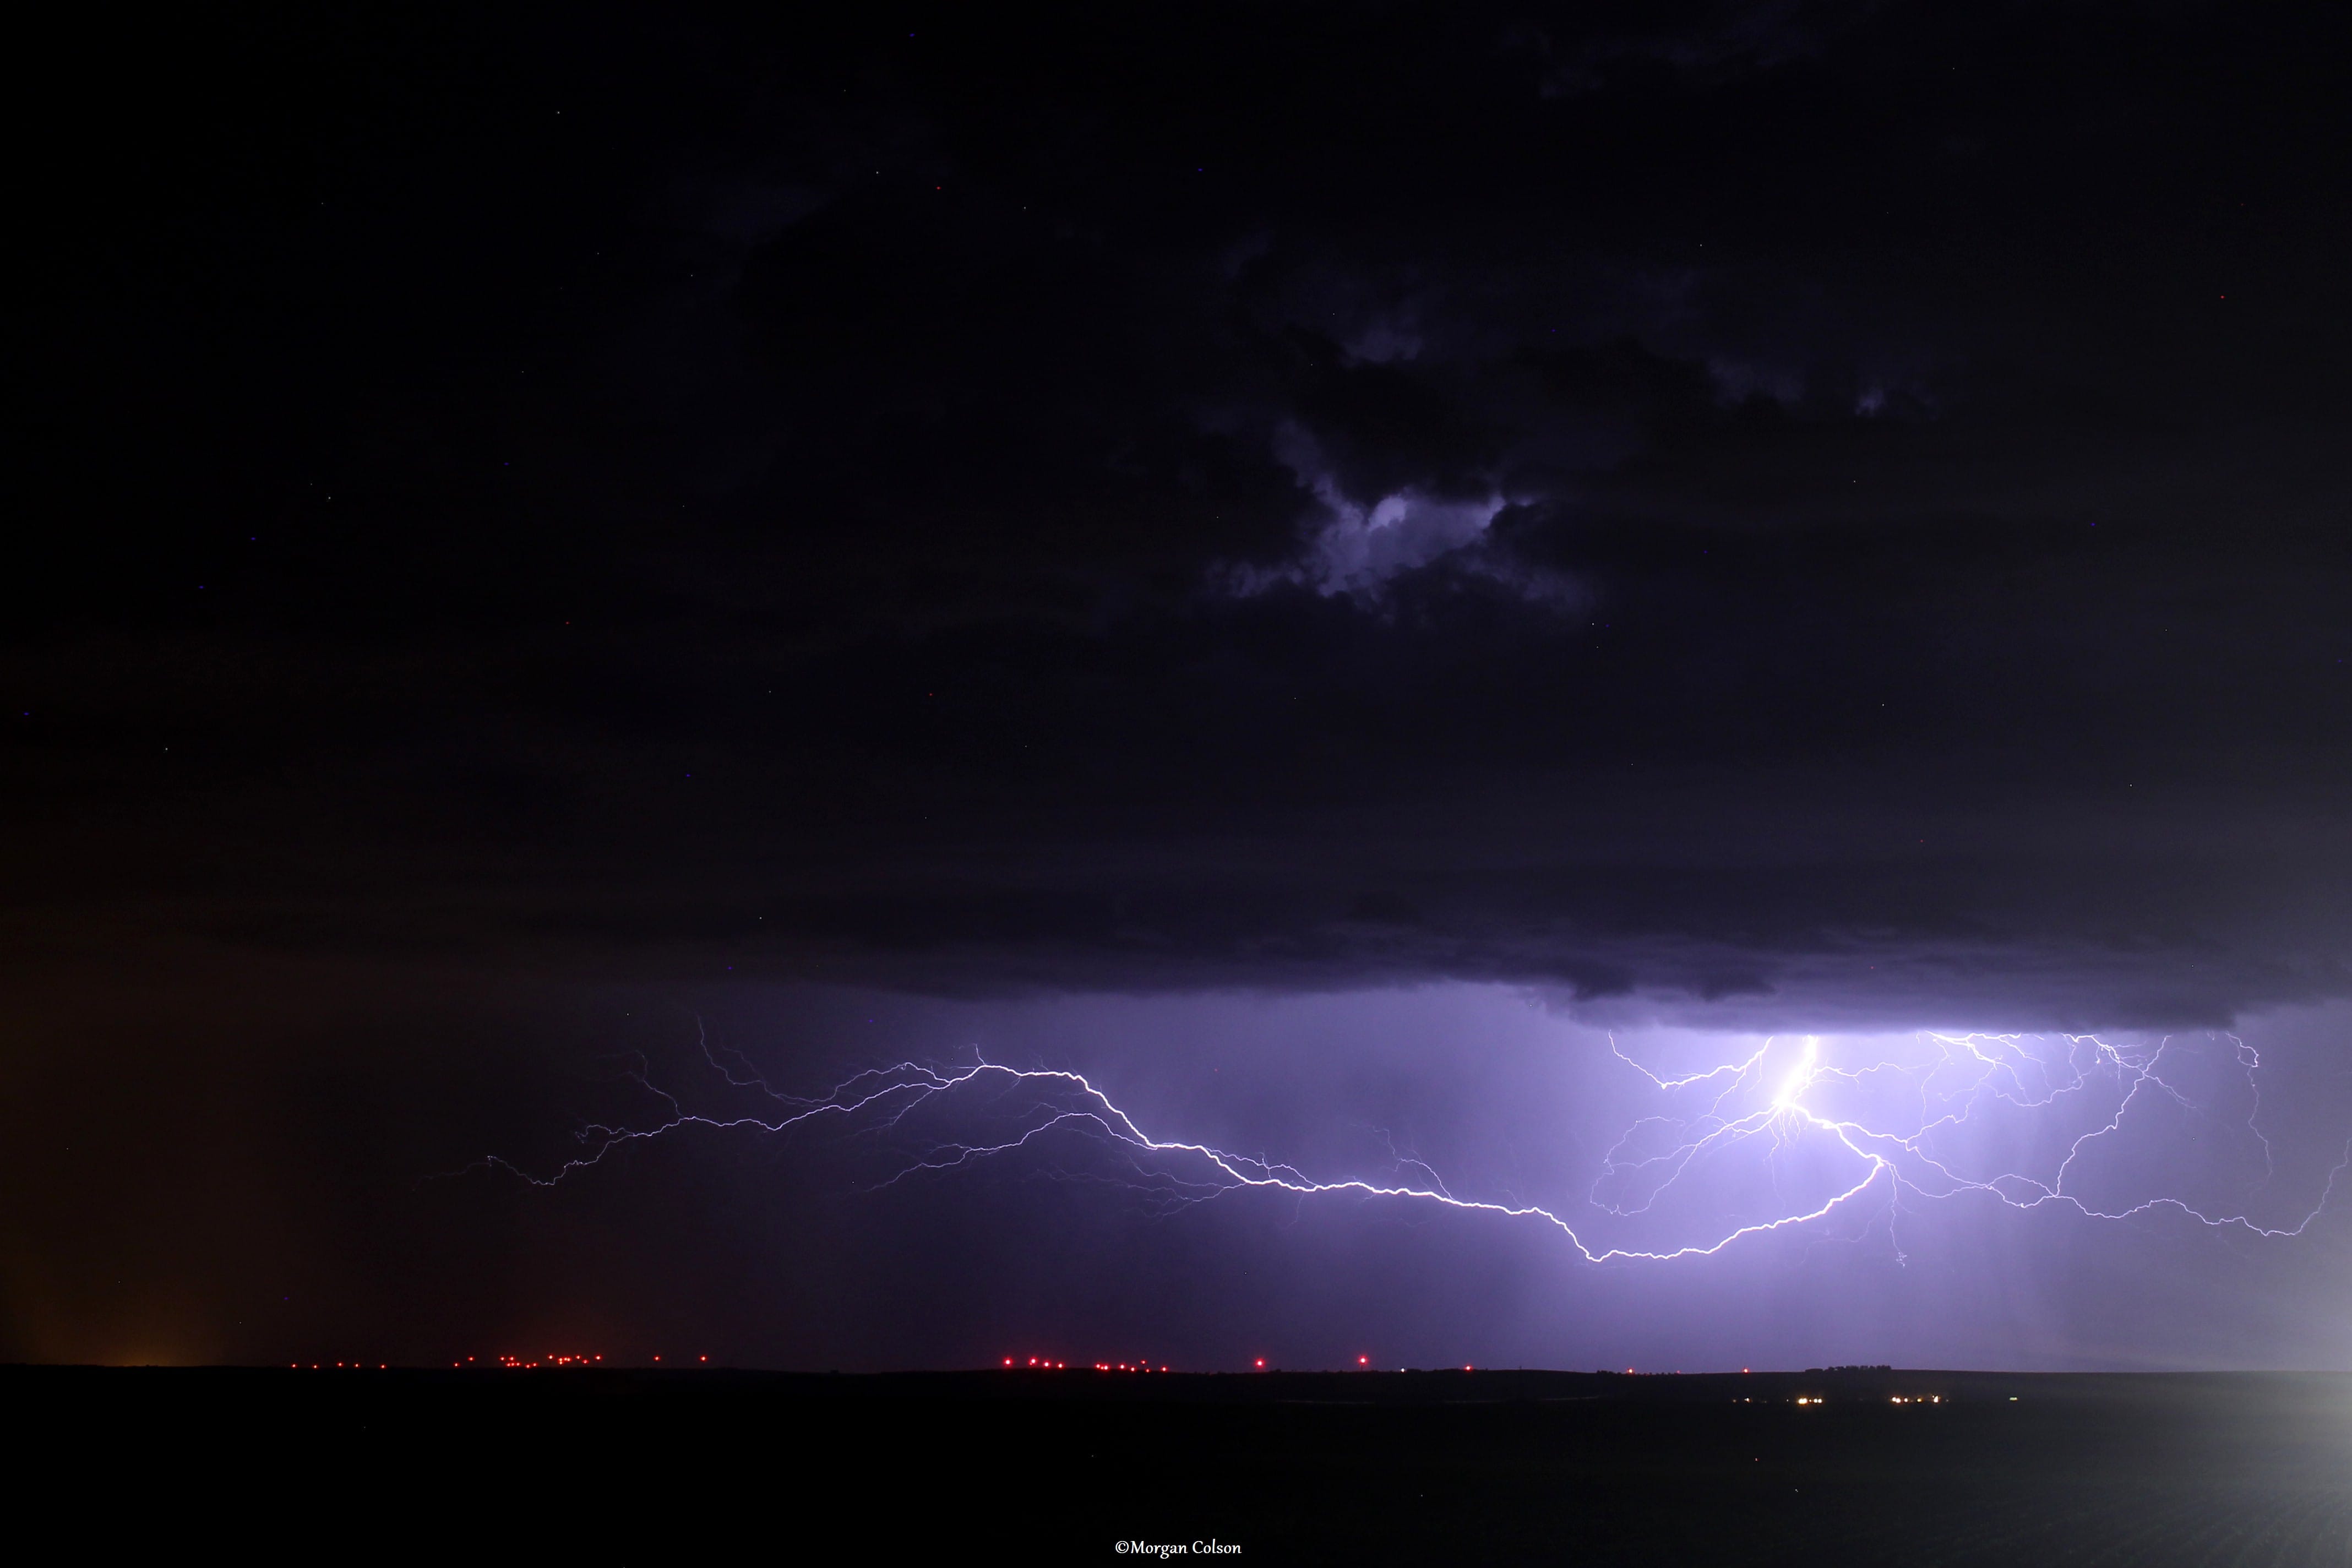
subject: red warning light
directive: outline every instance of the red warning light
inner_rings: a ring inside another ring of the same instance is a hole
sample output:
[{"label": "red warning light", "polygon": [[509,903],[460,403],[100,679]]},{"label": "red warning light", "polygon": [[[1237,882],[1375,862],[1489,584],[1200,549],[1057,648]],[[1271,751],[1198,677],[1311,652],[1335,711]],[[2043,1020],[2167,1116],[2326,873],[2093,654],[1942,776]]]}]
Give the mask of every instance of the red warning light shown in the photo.
[{"label": "red warning light", "polygon": [[1359,1355],[1359,1366],[1368,1365],[1369,1362],[1368,1356]]},{"label": "red warning light", "polygon": [[1256,1368],[1262,1370],[1265,1367],[1265,1361],[1262,1358],[1258,1358],[1255,1363]]}]

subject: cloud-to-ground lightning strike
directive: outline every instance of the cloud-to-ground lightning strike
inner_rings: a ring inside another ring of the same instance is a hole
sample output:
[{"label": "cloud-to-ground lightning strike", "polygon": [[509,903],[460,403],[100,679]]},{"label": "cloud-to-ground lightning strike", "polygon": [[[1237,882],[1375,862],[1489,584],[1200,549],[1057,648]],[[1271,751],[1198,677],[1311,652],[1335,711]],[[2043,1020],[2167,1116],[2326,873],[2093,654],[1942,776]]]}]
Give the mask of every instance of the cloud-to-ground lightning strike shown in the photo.
[{"label": "cloud-to-ground lightning strike", "polygon": [[[1747,1058],[1683,1077],[1660,1076],[1610,1042],[1618,1058],[1650,1081],[1670,1110],[1635,1122],[1608,1152],[1587,1200],[1597,1221],[1643,1215],[1697,1165],[1731,1148],[1758,1142],[1768,1157],[1810,1138],[1851,1162],[1829,1192],[1769,1217],[1718,1226],[1712,1238],[1656,1248],[1596,1243],[1567,1215],[1540,1205],[1460,1196],[1420,1160],[1396,1161],[1427,1175],[1427,1183],[1314,1179],[1285,1163],[1148,1133],[1085,1074],[1060,1068],[1019,1068],[982,1059],[951,1068],[907,1061],[858,1073],[820,1097],[782,1094],[741,1061],[740,1075],[702,1041],[704,1058],[731,1088],[757,1090],[782,1108],[772,1115],[712,1116],[690,1111],[638,1069],[626,1075],[669,1108],[666,1120],[641,1129],[590,1123],[576,1133],[586,1152],[541,1174],[494,1154],[478,1163],[547,1187],[597,1164],[617,1147],[696,1129],[779,1133],[816,1121],[878,1134],[904,1129],[917,1110],[953,1112],[962,1101],[1014,1121],[1010,1135],[988,1142],[935,1142],[879,1185],[1034,1150],[1059,1132],[1086,1136],[1125,1160],[1136,1189],[1164,1204],[1189,1204],[1246,1190],[1393,1200],[1538,1222],[1558,1229],[1587,1261],[1668,1260],[1717,1254],[1746,1238],[1807,1226],[1879,1192],[1889,1206],[1977,1194],[2020,1211],[2053,1206],[2107,1222],[2170,1211],[2208,1227],[2273,1239],[2299,1236],[2323,1211],[2352,1158],[2350,1138],[2309,1210],[2293,1225],[2263,1225],[2245,1213],[2217,1213],[2170,1194],[2105,1205],[2069,1188],[2078,1160],[2118,1134],[2143,1098],[2160,1097],[2191,1114],[2208,1114],[2163,1069],[2173,1037],[2150,1047],[2115,1046],[2095,1036],[2053,1036],[2056,1048],[2037,1055],[2032,1036],[1921,1033],[1914,1058],[1883,1057],[1856,1067],[1824,1061],[1822,1037],[1768,1038]],[[1960,1143],[1972,1124],[2002,1110],[2045,1113],[2104,1087],[2114,1100],[2103,1121],[2063,1142],[2063,1155],[2040,1175],[2019,1170],[1971,1171]],[[1894,1127],[1821,1107],[1837,1087],[1876,1083],[1899,1088],[1911,1113]],[[2240,1129],[2261,1149],[2265,1184],[2276,1170],[2271,1139],[2260,1125],[2259,1055],[2237,1036],[2224,1036],[2252,1106]]]}]

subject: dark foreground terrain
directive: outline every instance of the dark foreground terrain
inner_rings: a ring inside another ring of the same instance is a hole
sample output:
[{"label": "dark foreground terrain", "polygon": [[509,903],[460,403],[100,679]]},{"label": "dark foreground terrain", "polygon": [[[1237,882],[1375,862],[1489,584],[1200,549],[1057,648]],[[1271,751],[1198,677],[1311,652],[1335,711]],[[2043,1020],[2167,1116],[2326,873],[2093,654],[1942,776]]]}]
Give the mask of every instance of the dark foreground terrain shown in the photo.
[{"label": "dark foreground terrain", "polygon": [[0,1368],[16,1520],[47,1519],[79,1556],[117,1557],[130,1548],[262,1557],[554,1563],[1111,1561],[1123,1542],[1239,1545],[1243,1563],[2352,1564],[2352,1376],[2052,1376],[1889,1372],[1660,1377],[1512,1372],[1229,1375],[993,1373],[865,1377],[571,1369],[467,1372]]}]

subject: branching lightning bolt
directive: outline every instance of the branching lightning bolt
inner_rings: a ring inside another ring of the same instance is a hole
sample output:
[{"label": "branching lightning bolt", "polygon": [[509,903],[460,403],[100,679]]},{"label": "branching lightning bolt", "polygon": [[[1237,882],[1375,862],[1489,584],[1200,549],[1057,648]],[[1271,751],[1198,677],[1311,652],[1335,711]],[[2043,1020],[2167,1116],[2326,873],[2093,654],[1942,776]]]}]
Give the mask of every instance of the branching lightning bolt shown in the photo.
[{"label": "branching lightning bolt", "polygon": [[[1006,1135],[990,1142],[940,1141],[924,1146],[877,1188],[1048,1147],[1059,1134],[1081,1135],[1122,1161],[1122,1183],[1162,1205],[1183,1205],[1254,1189],[1306,1198],[1338,1194],[1430,1205],[1552,1226],[1589,1262],[1661,1261],[1715,1255],[1748,1238],[1813,1226],[1877,1193],[1889,1206],[1977,1195],[2021,1211],[2057,1206],[2093,1220],[2121,1221],[2169,1211],[2207,1227],[2273,1239],[2300,1236],[2322,1213],[2352,1158],[2350,1138],[2310,1210],[2293,1225],[2262,1225],[2245,1213],[2214,1213],[2171,1195],[2108,1207],[2069,1189],[2077,1162],[2104,1140],[2117,1136],[2144,1098],[2161,1097],[2200,1116],[2206,1113],[2162,1070],[2171,1037],[2151,1047],[2112,1045],[2095,1036],[2054,1036],[2061,1047],[2037,1054],[2029,1036],[1922,1033],[1916,1056],[1844,1067],[1824,1060],[1821,1038],[1768,1039],[1747,1058],[1683,1077],[1660,1076],[1610,1042],[1618,1058],[1647,1079],[1669,1109],[1636,1121],[1608,1152],[1586,1201],[1594,1216],[1582,1224],[1543,1205],[1460,1196],[1423,1161],[1391,1154],[1393,1167],[1426,1180],[1314,1179],[1291,1165],[1199,1142],[1151,1136],[1086,1075],[1070,1069],[1015,1068],[981,1058],[957,1068],[906,1062],[857,1073],[818,1097],[779,1092],[736,1051],[724,1061],[704,1036],[700,1046],[707,1063],[731,1088],[755,1090],[776,1108],[762,1115],[713,1116],[688,1110],[639,1065],[624,1074],[668,1108],[666,1118],[645,1128],[591,1123],[577,1131],[583,1152],[538,1174],[496,1154],[478,1163],[549,1187],[597,1165],[618,1148],[695,1130],[779,1134],[818,1122],[876,1137],[905,1131],[917,1113],[985,1115],[1013,1123]],[[1594,1225],[1644,1214],[1695,1167],[1726,1150],[1760,1141],[1769,1154],[1811,1139],[1851,1165],[1827,1195],[1767,1217],[1720,1225],[1712,1238],[1654,1249],[1594,1241]],[[2040,1175],[2014,1170],[1975,1172],[1945,1144],[2000,1106],[2042,1112],[2104,1084],[2116,1096],[2105,1121],[2073,1138],[2055,1164]],[[1916,1110],[1904,1126],[1887,1127],[1820,1108],[1825,1089],[1878,1080],[1905,1084]],[[2276,1173],[2275,1151],[2260,1123],[2259,1054],[2236,1036],[2226,1036],[2252,1104],[2242,1128],[2261,1147],[2265,1187]]]}]

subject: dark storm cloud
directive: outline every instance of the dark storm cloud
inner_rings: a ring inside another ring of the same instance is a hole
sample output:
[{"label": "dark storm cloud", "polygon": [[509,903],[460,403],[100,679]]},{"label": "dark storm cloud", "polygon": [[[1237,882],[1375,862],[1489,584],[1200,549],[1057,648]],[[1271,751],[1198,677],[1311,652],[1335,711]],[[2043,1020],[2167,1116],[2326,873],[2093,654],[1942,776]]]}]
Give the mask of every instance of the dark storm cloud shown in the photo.
[{"label": "dark storm cloud", "polygon": [[2218,8],[1702,7],[1590,12],[1316,8],[888,24],[266,18],[145,42],[79,121],[91,158],[43,188],[59,262],[40,321],[46,517],[8,590],[13,903],[44,943],[211,938],[666,973],[793,973],[943,987],[1342,984],[1438,975],[1528,981],[1586,999],[1980,1022],[2197,1020],[2347,989],[2352,562],[2346,542],[2343,121],[2325,22]]}]

